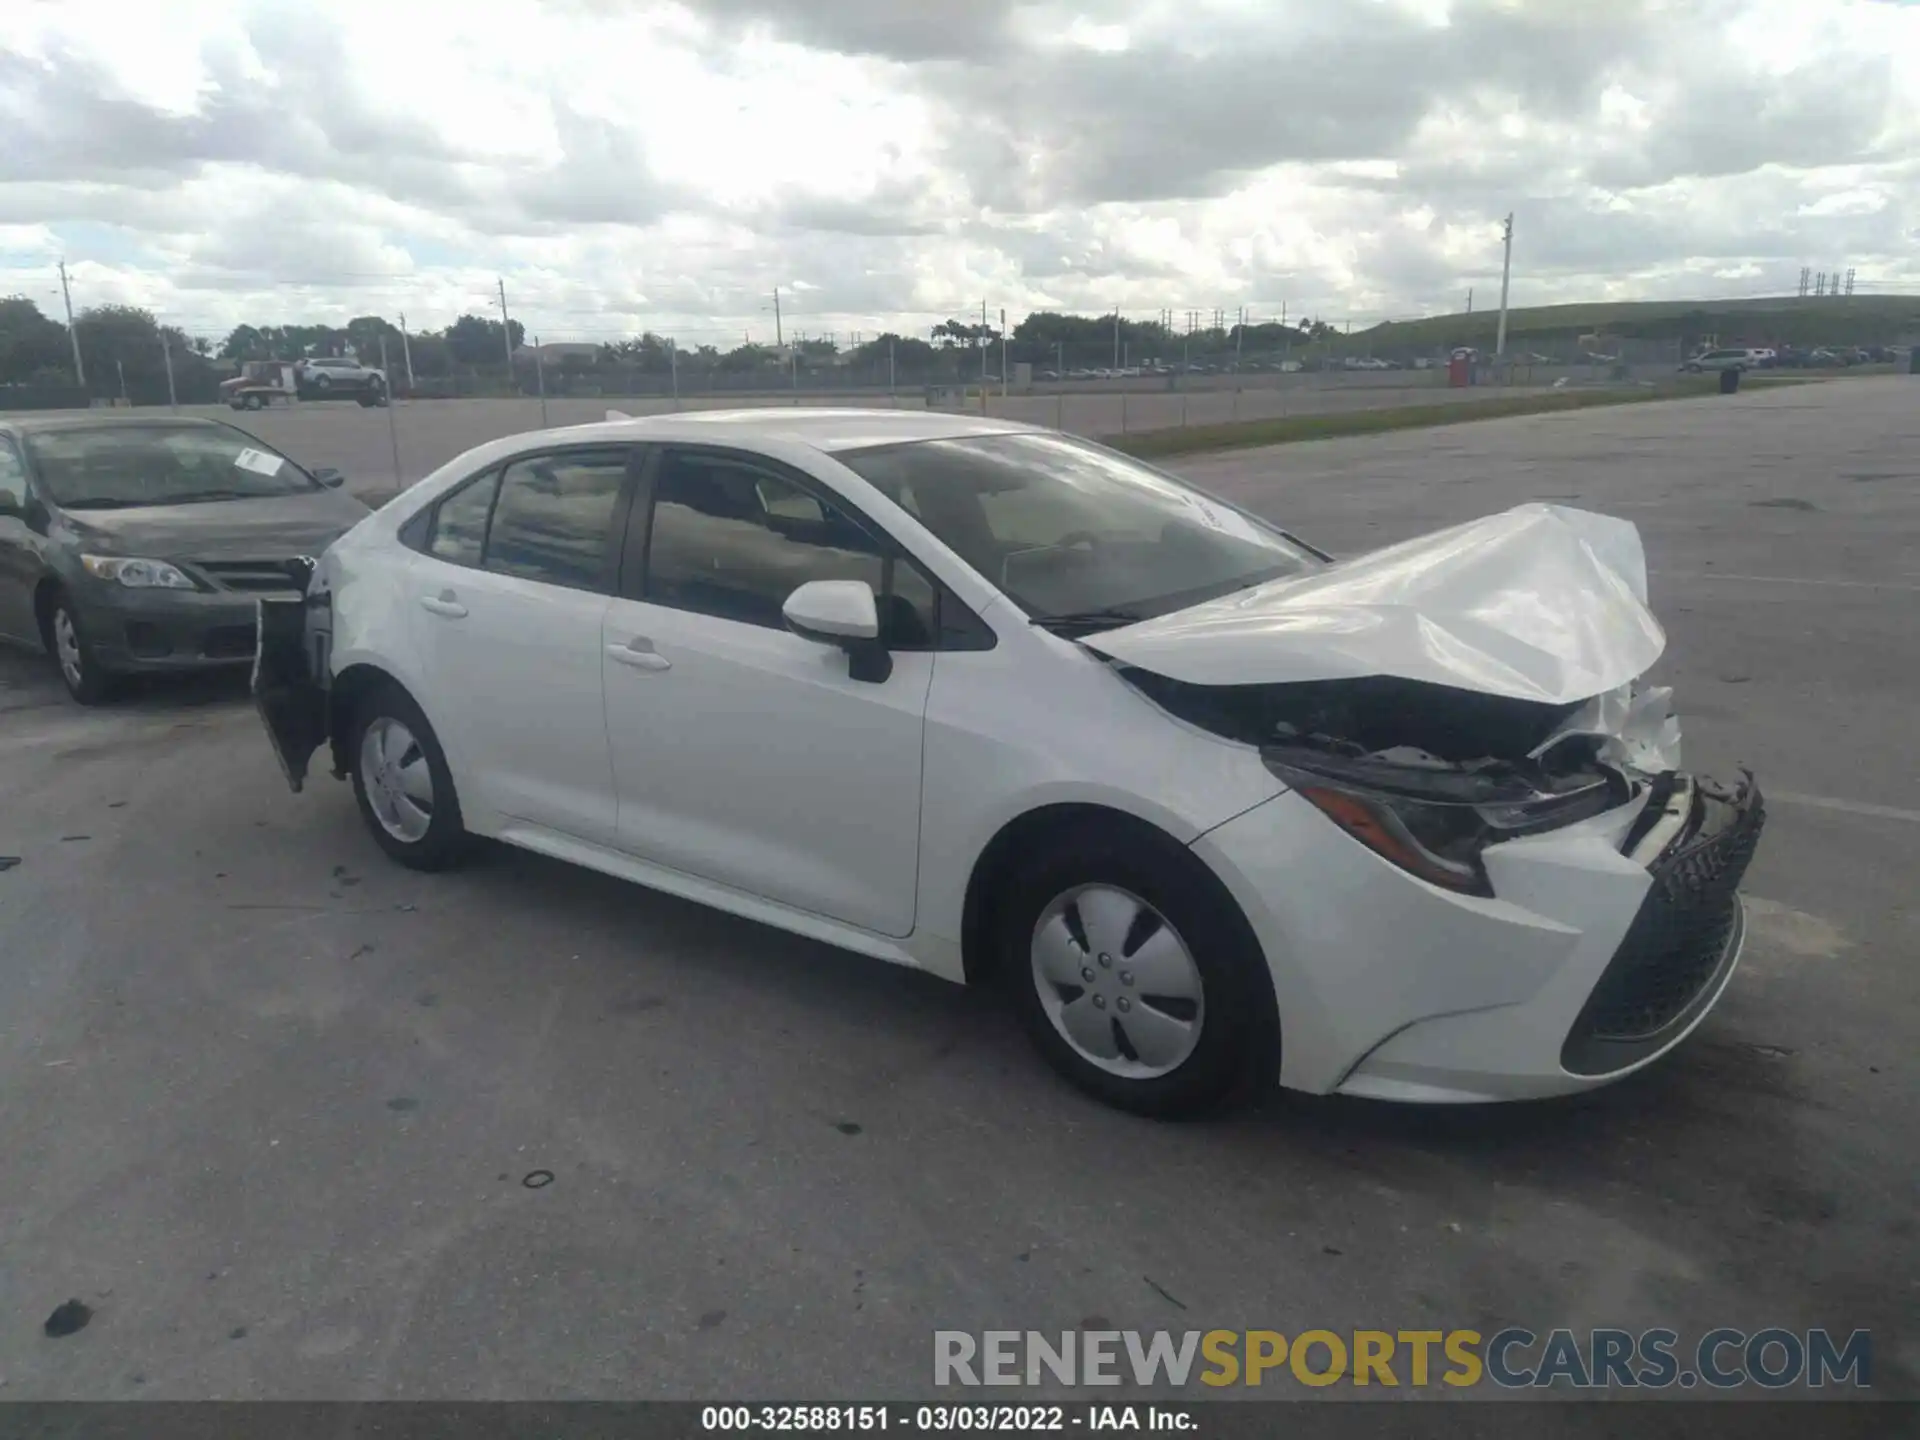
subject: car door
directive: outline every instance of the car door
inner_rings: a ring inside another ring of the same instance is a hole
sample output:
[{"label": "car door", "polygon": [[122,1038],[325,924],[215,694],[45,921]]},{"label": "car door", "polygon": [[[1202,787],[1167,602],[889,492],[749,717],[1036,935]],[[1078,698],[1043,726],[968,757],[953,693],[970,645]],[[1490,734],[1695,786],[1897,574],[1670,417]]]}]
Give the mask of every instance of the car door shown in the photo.
[{"label": "car door", "polygon": [[[746,452],[704,447],[664,447],[655,454],[633,507],[620,592],[605,614],[606,715],[619,799],[617,821],[622,849],[672,869],[884,935],[904,936],[913,928],[920,831],[922,735],[937,636],[934,583],[808,477]],[[816,579],[865,579],[878,597],[894,665],[884,682],[852,679],[847,653],[787,631],[781,605],[798,585]]]},{"label": "car door", "polygon": [[28,495],[27,476],[23,458],[12,437],[0,435],[0,637],[23,641],[36,639],[31,597],[38,572],[38,563],[27,521]]},{"label": "car door", "polygon": [[420,552],[411,562],[412,618],[429,690],[428,715],[459,757],[460,783],[496,812],[600,844],[614,843],[616,805],[602,694],[602,627],[611,592],[634,474],[632,446],[559,447],[518,457],[447,494],[411,539]]}]

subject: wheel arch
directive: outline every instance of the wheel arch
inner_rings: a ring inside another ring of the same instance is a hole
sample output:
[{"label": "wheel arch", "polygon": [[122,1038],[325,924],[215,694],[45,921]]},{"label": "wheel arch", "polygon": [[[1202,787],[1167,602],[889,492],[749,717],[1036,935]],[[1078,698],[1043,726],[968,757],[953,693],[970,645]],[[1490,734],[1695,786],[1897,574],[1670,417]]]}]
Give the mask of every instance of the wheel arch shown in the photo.
[{"label": "wheel arch", "polygon": [[343,777],[350,773],[353,758],[349,751],[353,721],[357,707],[365,696],[385,687],[395,688],[418,708],[419,701],[402,681],[389,670],[375,663],[362,661],[350,664],[333,677],[328,687],[327,731],[335,776]]},{"label": "wheel arch", "polygon": [[1170,862],[1203,874],[1242,924],[1247,923],[1238,903],[1218,876],[1185,845],[1155,823],[1123,809],[1093,801],[1052,802],[1026,811],[1004,823],[982,849],[970,871],[962,906],[961,927],[963,978],[970,987],[991,980],[998,962],[991,943],[997,902],[1006,882],[1025,858],[1078,830],[1098,828],[1107,838],[1119,832],[1143,847],[1166,855]]},{"label": "wheel arch", "polygon": [[36,633],[44,649],[51,655],[54,647],[51,634],[52,616],[54,601],[64,588],[58,576],[47,573],[39,579],[35,586],[32,599],[33,614],[36,624]]}]

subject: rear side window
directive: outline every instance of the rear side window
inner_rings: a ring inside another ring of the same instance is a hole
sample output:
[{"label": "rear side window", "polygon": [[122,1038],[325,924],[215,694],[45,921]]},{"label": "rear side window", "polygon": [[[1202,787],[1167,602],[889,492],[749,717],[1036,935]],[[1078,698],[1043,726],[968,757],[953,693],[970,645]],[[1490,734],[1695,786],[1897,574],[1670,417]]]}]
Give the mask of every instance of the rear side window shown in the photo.
[{"label": "rear side window", "polygon": [[511,463],[503,471],[485,546],[483,568],[502,574],[579,589],[603,589],[615,515],[628,464],[628,451],[616,449],[533,456]]},{"label": "rear side window", "polygon": [[489,515],[493,505],[500,472],[495,471],[469,482],[444,498],[433,513],[424,548],[434,557],[456,564],[479,567],[484,553]]},{"label": "rear side window", "polygon": [[24,508],[26,501],[26,476],[23,460],[10,439],[0,436],[0,507],[16,509]]}]

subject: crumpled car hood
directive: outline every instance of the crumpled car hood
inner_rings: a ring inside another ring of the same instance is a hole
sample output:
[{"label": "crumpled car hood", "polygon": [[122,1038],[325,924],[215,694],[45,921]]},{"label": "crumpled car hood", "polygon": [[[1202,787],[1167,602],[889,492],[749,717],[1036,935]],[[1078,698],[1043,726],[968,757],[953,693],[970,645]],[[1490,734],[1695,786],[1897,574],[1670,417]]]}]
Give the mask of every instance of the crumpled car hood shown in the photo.
[{"label": "crumpled car hood", "polygon": [[1088,649],[1124,664],[1197,685],[1267,684],[1384,675],[1551,704],[1570,704],[1616,690],[1648,670],[1665,648],[1665,632],[1647,608],[1646,562],[1639,534],[1633,523],[1573,508],[1535,503],[1430,534],[1304,574],[1084,638]]}]

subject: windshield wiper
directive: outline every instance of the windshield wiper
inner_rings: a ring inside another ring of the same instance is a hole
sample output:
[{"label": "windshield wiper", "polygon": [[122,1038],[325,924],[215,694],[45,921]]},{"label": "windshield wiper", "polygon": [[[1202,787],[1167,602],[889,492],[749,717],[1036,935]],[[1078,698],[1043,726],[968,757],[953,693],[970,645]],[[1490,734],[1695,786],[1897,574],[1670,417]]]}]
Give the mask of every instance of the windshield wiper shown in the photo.
[{"label": "windshield wiper", "polygon": [[171,494],[151,503],[166,504],[191,503],[208,501],[235,500],[249,498],[245,493],[227,489],[209,489]]},{"label": "windshield wiper", "polygon": [[149,506],[152,502],[147,500],[103,497],[83,497],[77,499],[56,501],[62,509],[71,510],[141,508]]},{"label": "windshield wiper", "polygon": [[1081,611],[1031,617],[1030,623],[1057,633],[1089,633],[1136,623],[1146,618],[1135,612],[1120,608],[1110,607]]}]

